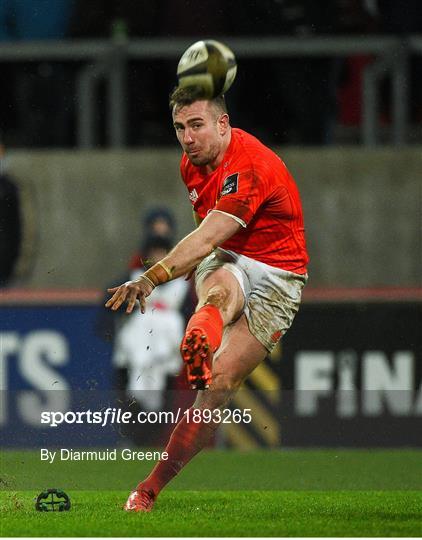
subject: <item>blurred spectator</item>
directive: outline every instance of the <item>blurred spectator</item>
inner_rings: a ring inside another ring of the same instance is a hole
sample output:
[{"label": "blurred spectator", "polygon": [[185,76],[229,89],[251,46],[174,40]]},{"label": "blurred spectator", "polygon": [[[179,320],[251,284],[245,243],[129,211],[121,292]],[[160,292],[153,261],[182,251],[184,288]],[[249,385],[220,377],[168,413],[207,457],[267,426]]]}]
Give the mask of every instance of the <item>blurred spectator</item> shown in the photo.
[{"label": "blurred spectator", "polygon": [[[171,410],[174,405],[172,398],[174,394],[167,392],[173,388],[176,376],[180,373],[182,366],[179,349],[184,330],[185,320],[181,312],[182,306],[188,293],[189,285],[182,277],[165,284],[154,292],[144,314],[137,309],[130,315],[124,315],[119,319],[120,325],[115,335],[113,358],[116,376],[116,384],[120,397],[121,407],[136,414],[140,411],[150,411]],[[144,256],[144,265],[142,269],[136,268],[130,274],[129,279],[134,279],[141,273],[164,257],[171,247],[170,239],[159,236],[151,236],[145,240],[142,249]],[[166,426],[141,424],[123,426],[123,434],[129,437],[138,445],[157,444],[166,431]]]},{"label": "blurred spectator", "polygon": [[170,239],[173,244],[176,238],[177,231],[175,219],[173,214],[167,207],[157,206],[147,211],[143,219],[142,229],[147,232],[145,234],[149,236],[154,235]]},{"label": "blurred spectator", "polygon": [[[113,344],[113,360],[115,367],[115,378],[114,385],[118,392],[119,400],[118,406],[125,408],[134,413],[144,410],[171,410],[176,404],[174,400],[178,400],[177,405],[184,406],[184,393],[167,391],[187,389],[184,375],[179,375],[182,366],[179,353],[179,348],[185,322],[191,316],[195,303],[195,298],[191,283],[181,278],[163,285],[162,290],[156,289],[150,307],[144,315],[137,311],[129,316],[122,312],[115,313],[103,307],[108,295],[103,299],[96,325],[96,335]],[[167,207],[158,206],[148,210],[143,217],[141,225],[142,237],[139,250],[132,255],[127,273],[114,281],[111,286],[118,282],[132,279],[166,254],[176,242],[176,221],[171,211]],[[124,435],[133,439],[136,444],[154,444],[166,436],[167,426],[131,425],[121,431]]]},{"label": "blurred spectator", "polygon": [[[19,63],[8,67],[9,78],[2,78],[6,88],[3,92],[8,101],[3,105],[6,110],[14,106],[16,110],[15,116],[6,113],[6,121],[15,123],[16,134],[14,143],[18,146],[63,146],[69,143],[72,93],[69,89],[71,79],[66,64],[48,62],[34,63]],[[1,0],[0,5],[0,41],[23,41],[63,39],[67,31],[74,0]],[[10,132],[11,124],[1,126]],[[13,103],[9,102],[13,95]]]},{"label": "blurred spectator", "polygon": [[0,137],[0,287],[6,287],[12,278],[15,266],[20,253],[22,228],[20,210],[20,204],[19,189],[11,177],[6,173],[5,160],[5,149]]},{"label": "blurred spectator", "polygon": [[[116,278],[115,282],[123,282],[129,280],[131,272],[135,270],[139,272],[144,267],[146,255],[144,251],[151,237],[162,237],[170,247],[174,246],[176,234],[176,221],[171,211],[165,207],[157,206],[149,209],[142,218],[141,225],[141,239],[139,249],[134,252],[130,258],[128,271],[120,277]],[[104,304],[109,297],[108,293],[104,298],[97,321],[96,328],[96,332],[99,337],[104,340],[110,342],[114,341],[116,330],[116,323],[121,315],[104,308]],[[109,286],[115,286],[114,283]]]},{"label": "blurred spectator", "polygon": [[[160,410],[164,402],[163,392],[167,386],[167,376],[176,374],[180,371],[181,363],[179,352],[179,346],[183,335],[184,325],[184,319],[180,312],[181,306],[187,293],[188,285],[182,278],[164,284],[161,290],[154,291],[150,304],[143,315],[138,310],[126,318],[117,333],[114,348],[114,363],[117,368],[127,368],[128,381],[126,388],[127,392],[136,399],[140,406],[147,410]],[[129,279],[134,279],[167,254],[170,248],[170,240],[157,236],[147,238],[143,248],[146,258],[145,266],[141,269],[133,269]]]}]

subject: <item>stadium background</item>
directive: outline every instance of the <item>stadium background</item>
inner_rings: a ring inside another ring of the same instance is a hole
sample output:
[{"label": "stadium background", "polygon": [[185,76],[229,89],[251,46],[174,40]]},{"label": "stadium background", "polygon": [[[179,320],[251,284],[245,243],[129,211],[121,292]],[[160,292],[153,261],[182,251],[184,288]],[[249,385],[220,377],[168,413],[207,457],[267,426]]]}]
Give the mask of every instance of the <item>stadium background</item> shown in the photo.
[{"label": "stadium background", "polygon": [[[166,205],[176,214],[179,238],[191,230],[191,209],[178,174],[179,149],[171,132],[166,96],[173,85],[177,59],[186,46],[200,37],[214,37],[228,43],[238,57],[239,76],[227,96],[233,124],[257,134],[281,155],[298,182],[303,202],[311,262],[303,306],[289,334],[266,362],[254,372],[234,402],[234,407],[253,409],[252,425],[230,425],[215,443],[219,448],[402,447],[421,448],[422,386],[421,345],[422,271],[421,209],[422,131],[421,50],[422,24],[417,3],[338,1],[327,2],[324,9],[314,10],[315,3],[300,1],[246,3],[241,10],[236,2],[204,2],[200,15],[189,2],[127,2],[90,2],[90,9],[82,9],[83,2],[0,2],[1,113],[2,173],[15,184],[19,195],[20,228],[8,231],[5,219],[0,300],[1,447],[24,449],[75,442],[75,429],[62,429],[59,435],[39,426],[39,410],[99,403],[112,391],[111,344],[100,340],[93,330],[105,287],[124,270],[138,243],[142,216],[154,204]],[[112,430],[85,430],[85,425],[76,432],[83,447],[115,444],[119,436]]]}]

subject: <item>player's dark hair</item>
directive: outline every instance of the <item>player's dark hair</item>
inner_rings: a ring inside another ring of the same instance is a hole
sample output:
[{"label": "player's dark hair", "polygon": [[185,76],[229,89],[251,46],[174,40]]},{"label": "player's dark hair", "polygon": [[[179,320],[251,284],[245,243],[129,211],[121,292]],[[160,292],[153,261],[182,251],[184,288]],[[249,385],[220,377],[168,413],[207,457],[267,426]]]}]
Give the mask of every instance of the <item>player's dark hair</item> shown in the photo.
[{"label": "player's dark hair", "polygon": [[204,100],[209,100],[217,110],[227,114],[228,112],[224,96],[223,94],[212,99],[205,98],[203,89],[199,86],[189,86],[187,87],[175,87],[170,95],[169,102],[170,109],[172,110],[176,107],[181,107],[189,105],[197,101]]}]

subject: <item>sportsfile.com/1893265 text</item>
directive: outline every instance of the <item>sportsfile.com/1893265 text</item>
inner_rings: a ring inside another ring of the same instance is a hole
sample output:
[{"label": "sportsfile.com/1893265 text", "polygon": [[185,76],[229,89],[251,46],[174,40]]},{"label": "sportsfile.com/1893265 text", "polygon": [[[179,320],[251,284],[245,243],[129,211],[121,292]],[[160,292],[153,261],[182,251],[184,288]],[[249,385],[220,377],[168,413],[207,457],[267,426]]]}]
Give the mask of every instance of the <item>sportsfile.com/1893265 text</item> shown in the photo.
[{"label": "sportsfile.com/1893265 text", "polygon": [[243,423],[250,423],[252,419],[251,409],[201,409],[189,408],[184,410],[180,407],[174,411],[141,411],[135,414],[129,411],[125,411],[119,408],[110,407],[97,411],[88,410],[84,411],[45,411],[41,412],[40,419],[41,424],[46,424],[52,427],[56,427],[62,424],[96,424],[102,426],[114,424],[127,424],[131,423],[148,424],[176,424],[185,416],[188,423],[198,423],[203,422],[207,423],[216,422],[225,424],[232,423],[238,424]]}]

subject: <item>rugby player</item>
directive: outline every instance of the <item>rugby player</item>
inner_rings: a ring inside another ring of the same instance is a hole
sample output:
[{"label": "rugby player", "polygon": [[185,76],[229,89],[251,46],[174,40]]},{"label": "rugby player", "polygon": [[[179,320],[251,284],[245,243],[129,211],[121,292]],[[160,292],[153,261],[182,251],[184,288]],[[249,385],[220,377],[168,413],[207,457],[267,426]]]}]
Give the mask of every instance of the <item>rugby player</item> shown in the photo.
[{"label": "rugby player", "polygon": [[[131,313],[138,299],[143,313],[146,299],[157,285],[195,271],[198,300],[196,311],[188,323],[181,345],[181,352],[191,387],[198,390],[193,408],[213,410],[224,408],[243,381],[267,355],[290,326],[299,307],[302,290],[307,280],[308,255],[306,250],[302,209],[298,188],[282,160],[256,138],[240,129],[231,127],[224,97],[220,96],[211,100],[204,99],[196,88],[176,88],[170,98],[173,122],[178,140],[182,147],[181,174],[189,193],[197,228],[177,244],[170,253],[138,278],[108,290],[112,296],[105,305],[115,311],[126,301],[126,313]],[[166,449],[169,458],[158,462],[149,476],[132,491],[124,507],[127,511],[150,511],[160,491],[208,442],[219,425],[218,420],[193,422],[192,417],[185,414],[172,433]]]}]

